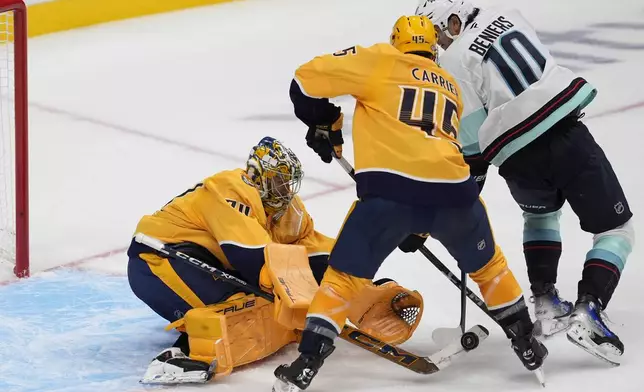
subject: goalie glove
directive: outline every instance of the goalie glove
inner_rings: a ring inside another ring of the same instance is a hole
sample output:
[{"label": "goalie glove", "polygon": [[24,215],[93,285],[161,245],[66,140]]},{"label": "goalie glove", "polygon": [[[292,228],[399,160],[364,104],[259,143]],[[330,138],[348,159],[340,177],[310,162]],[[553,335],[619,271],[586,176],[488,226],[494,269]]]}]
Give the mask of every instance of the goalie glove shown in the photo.
[{"label": "goalie glove", "polygon": [[419,292],[407,289],[390,279],[381,279],[362,290],[352,302],[349,314],[349,320],[359,329],[387,343],[396,345],[405,342],[411,337],[421,320],[423,311],[423,299]]}]

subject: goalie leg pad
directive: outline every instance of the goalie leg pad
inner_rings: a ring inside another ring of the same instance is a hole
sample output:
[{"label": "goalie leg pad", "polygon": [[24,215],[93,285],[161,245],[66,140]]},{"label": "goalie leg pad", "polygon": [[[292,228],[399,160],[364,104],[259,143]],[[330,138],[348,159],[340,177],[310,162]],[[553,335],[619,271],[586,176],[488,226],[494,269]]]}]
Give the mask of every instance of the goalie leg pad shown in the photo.
[{"label": "goalie leg pad", "polygon": [[370,284],[352,301],[348,319],[357,327],[363,331],[389,344],[401,344],[410,338],[421,321],[423,310],[423,299],[419,292],[410,290],[401,286],[394,281],[389,280],[381,284]]},{"label": "goalie leg pad", "polygon": [[233,368],[262,359],[274,353],[286,345],[296,341],[296,335],[294,331],[286,328],[276,322],[273,318],[274,308],[273,304],[261,298],[257,298],[253,295],[236,294],[226,302],[204,308],[193,309],[187,312],[185,318],[185,329],[189,337],[190,353],[190,358],[209,363],[217,359],[215,377],[221,377],[230,374]]}]

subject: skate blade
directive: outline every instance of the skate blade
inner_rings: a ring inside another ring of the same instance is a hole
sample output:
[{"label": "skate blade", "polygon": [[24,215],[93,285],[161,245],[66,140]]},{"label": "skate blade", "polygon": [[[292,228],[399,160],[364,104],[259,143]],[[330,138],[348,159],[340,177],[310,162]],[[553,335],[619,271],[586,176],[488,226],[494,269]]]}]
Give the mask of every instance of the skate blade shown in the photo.
[{"label": "skate blade", "polygon": [[189,384],[202,384],[206,383],[209,379],[208,373],[204,372],[199,377],[191,376],[188,378],[169,374],[157,375],[153,377],[149,378],[145,377],[138,382],[146,385],[166,385]]},{"label": "skate blade", "polygon": [[283,381],[279,379],[276,379],[274,383],[272,388],[272,392],[301,392],[302,390],[298,387],[295,385]]},{"label": "skate blade", "polygon": [[545,378],[545,374],[543,368],[541,367],[533,371],[538,380],[541,386],[545,388],[546,386]]},{"label": "skate blade", "polygon": [[569,341],[595,357],[614,366],[620,366],[620,361],[616,358],[619,356],[618,351],[614,346],[610,345],[614,350],[615,354],[600,352],[601,346],[598,346],[592,342],[587,341],[586,334],[581,327],[577,325],[573,325],[567,333],[567,337]]}]

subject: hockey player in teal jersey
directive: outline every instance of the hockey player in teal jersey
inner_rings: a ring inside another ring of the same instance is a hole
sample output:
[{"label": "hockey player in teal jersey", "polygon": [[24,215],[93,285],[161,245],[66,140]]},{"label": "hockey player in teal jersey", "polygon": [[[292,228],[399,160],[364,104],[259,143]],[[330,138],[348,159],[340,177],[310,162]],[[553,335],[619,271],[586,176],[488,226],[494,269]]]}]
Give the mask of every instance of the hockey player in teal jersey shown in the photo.
[{"label": "hockey player in teal jersey", "polygon": [[[465,0],[421,0],[416,12],[432,20],[439,35],[439,43],[445,51],[440,58],[440,65],[454,75],[462,91],[464,106],[459,135],[472,174],[482,189],[489,164],[498,166],[500,175],[505,179],[513,197],[524,212],[524,251],[535,304],[535,311],[542,334],[546,336],[567,330],[569,340],[605,360],[616,364],[624,349],[622,342],[607,326],[602,319],[602,310],[607,307],[620,279],[623,268],[634,244],[634,233],[631,210],[615,173],[604,153],[581,120],[583,110],[594,98],[598,91],[583,78],[557,64],[532,27],[517,10],[480,9]],[[560,298],[555,286],[561,249],[559,222],[562,205],[567,201],[579,218],[582,230],[593,234],[593,244],[586,256],[575,305]]]}]

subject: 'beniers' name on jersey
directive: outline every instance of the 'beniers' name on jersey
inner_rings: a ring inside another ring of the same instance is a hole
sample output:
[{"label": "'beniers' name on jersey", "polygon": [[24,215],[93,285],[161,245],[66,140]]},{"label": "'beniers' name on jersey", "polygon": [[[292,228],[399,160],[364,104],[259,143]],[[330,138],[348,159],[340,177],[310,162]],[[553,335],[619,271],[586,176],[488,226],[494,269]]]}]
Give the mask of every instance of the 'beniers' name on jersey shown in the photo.
[{"label": "'beniers' name on jersey", "polygon": [[477,36],[469,47],[469,50],[484,57],[487,51],[494,43],[499,36],[510,29],[515,26],[512,22],[508,20],[503,16],[499,16],[490,24]]},{"label": "'beniers' name on jersey", "polygon": [[413,68],[411,72],[413,78],[420,81],[430,82],[440,86],[445,89],[449,91],[458,97],[459,96],[458,91],[454,85],[450,81],[446,80],[443,76],[439,75],[434,72],[423,69],[417,68]]}]

